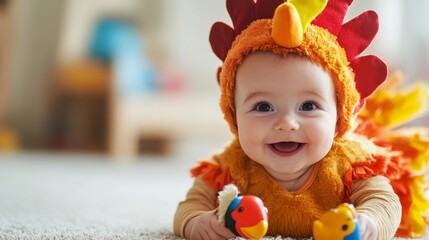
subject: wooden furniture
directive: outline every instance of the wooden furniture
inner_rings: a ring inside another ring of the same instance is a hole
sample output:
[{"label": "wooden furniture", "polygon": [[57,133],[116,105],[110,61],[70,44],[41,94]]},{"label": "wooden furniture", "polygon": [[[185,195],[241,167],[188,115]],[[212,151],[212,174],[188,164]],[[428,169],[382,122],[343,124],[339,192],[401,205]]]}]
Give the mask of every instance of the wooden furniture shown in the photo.
[{"label": "wooden furniture", "polygon": [[110,153],[117,159],[124,159],[133,158],[138,155],[138,147],[139,139],[150,137],[155,139],[164,138],[172,144],[186,137],[197,138],[223,138],[227,139],[230,134],[227,124],[223,119],[216,97],[211,97],[211,95],[199,94],[190,95],[184,94],[178,95],[158,94],[123,97],[115,96],[111,102],[110,131],[110,141],[109,145]]},{"label": "wooden furniture", "polygon": [[53,149],[59,150],[82,151],[89,151],[102,152],[107,151],[107,128],[108,120],[110,81],[110,71],[108,66],[98,62],[87,60],[84,60],[61,65],[56,75],[56,83],[51,95],[51,108],[50,135],[49,146]]},{"label": "wooden furniture", "polygon": [[11,15],[10,17],[11,7],[9,1],[5,0],[0,0],[0,151],[7,151],[16,150],[19,146],[19,140],[18,136],[16,132],[11,126],[9,118],[10,92],[10,80],[11,58]]},{"label": "wooden furniture", "polygon": [[65,65],[61,67],[58,73],[56,87],[53,92],[52,105],[53,112],[52,116],[51,147],[56,149],[69,150],[108,152],[116,160],[126,160],[135,158],[141,153],[169,154],[176,143],[187,137],[226,138],[230,135],[228,127],[220,111],[217,96],[204,93],[171,92],[158,90],[128,93],[122,93],[118,90],[109,66],[96,62],[86,60]]}]

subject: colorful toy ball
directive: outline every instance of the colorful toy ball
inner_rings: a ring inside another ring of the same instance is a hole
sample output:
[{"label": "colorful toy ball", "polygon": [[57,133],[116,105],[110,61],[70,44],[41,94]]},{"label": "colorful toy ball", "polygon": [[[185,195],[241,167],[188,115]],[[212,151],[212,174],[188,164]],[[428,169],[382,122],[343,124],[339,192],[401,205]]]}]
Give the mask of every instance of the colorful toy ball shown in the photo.
[{"label": "colorful toy ball", "polygon": [[313,225],[313,234],[315,240],[360,240],[360,232],[359,223],[357,217],[357,213],[353,205],[344,203],[335,208],[336,209],[331,209],[323,214],[320,219],[315,221]]},{"label": "colorful toy ball", "polygon": [[267,211],[261,199],[252,195],[238,196],[238,188],[234,185],[230,184],[225,186],[223,191],[219,192],[219,207],[218,211],[219,219],[230,230],[237,235],[249,239],[259,239],[265,236],[268,229],[268,220]]}]

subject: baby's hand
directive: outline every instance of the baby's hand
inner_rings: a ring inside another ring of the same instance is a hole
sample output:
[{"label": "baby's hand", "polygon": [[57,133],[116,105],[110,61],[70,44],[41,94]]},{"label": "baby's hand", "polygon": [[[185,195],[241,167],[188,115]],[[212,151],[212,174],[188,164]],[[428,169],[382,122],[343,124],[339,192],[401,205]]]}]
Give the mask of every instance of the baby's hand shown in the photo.
[{"label": "baby's hand", "polygon": [[236,236],[232,232],[219,222],[218,218],[215,211],[208,211],[198,216],[193,218],[186,224],[185,229],[185,238],[192,240],[198,240],[215,239],[224,240],[227,238],[233,238]]},{"label": "baby's hand", "polygon": [[358,213],[358,217],[357,215],[359,221],[361,233],[361,239],[364,240],[372,240],[377,238],[378,232],[377,225],[376,223],[371,217],[364,213]]}]

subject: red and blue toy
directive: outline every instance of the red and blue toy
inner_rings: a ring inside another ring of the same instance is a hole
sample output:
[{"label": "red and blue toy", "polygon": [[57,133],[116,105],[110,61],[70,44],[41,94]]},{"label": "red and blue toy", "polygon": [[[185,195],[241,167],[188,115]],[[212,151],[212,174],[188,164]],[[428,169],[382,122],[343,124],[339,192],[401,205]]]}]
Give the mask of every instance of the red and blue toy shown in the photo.
[{"label": "red and blue toy", "polygon": [[258,239],[264,237],[268,229],[268,220],[267,211],[261,199],[255,196],[251,195],[239,196],[239,192],[235,185],[230,184],[225,186],[223,191],[219,192],[219,207],[218,211],[219,219],[229,229],[236,235],[249,239]]}]

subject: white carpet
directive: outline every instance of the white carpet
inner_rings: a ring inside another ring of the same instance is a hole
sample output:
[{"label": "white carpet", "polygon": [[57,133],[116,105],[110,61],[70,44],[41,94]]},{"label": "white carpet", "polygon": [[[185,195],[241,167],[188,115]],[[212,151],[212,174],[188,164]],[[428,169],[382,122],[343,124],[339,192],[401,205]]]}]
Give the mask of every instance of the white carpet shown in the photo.
[{"label": "white carpet", "polygon": [[172,228],[172,221],[177,202],[184,198],[185,194],[191,183],[187,170],[190,166],[191,162],[187,165],[171,159],[155,158],[142,159],[132,164],[116,164],[109,162],[102,156],[67,156],[55,154],[19,154],[15,155],[1,155],[0,160],[0,239],[140,239],[148,233],[164,233],[162,237],[167,237]]},{"label": "white carpet", "polygon": [[195,161],[211,154],[200,147],[198,151],[194,151],[165,158],[157,157],[144,157],[135,162],[124,164],[114,163],[104,156],[96,155],[71,155],[40,153],[20,153],[12,155],[0,154],[0,239],[170,239],[176,240],[181,239],[172,235],[172,220],[178,202],[183,199],[192,182],[187,169],[193,166]]}]

